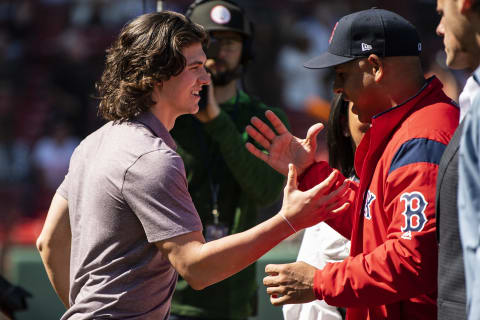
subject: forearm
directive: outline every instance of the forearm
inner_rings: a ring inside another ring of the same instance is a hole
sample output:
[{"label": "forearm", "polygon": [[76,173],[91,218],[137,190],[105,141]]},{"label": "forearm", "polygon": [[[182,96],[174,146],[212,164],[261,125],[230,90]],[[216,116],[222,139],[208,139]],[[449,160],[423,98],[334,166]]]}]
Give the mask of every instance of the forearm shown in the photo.
[{"label": "forearm", "polygon": [[257,260],[268,251],[281,241],[291,235],[294,232],[278,213],[277,215],[266,221],[248,230],[241,233],[235,234],[210,242],[205,243],[195,242],[189,244],[191,247],[181,259],[176,259],[184,262],[181,264],[173,262],[174,266],[193,288],[198,290],[222,280],[238,272]]},{"label": "forearm", "polygon": [[69,308],[69,282],[71,239],[71,232],[68,213],[68,203],[61,195],[55,194],[48,212],[46,220],[41,233],[36,244],[49,279],[55,291],[65,306]]},{"label": "forearm", "polygon": [[349,191],[345,184],[335,190],[331,191],[339,172],[334,172],[322,183],[308,191],[302,192],[297,189],[297,177],[295,167],[290,164],[287,183],[285,188],[282,209],[273,217],[246,231],[206,243],[200,231],[196,231],[158,242],[157,245],[173,266],[190,285],[193,289],[200,289],[226,278],[248,266],[285,238],[289,236],[295,231],[319,223],[324,217],[318,212],[341,212],[348,207],[348,203],[338,207],[337,202]]},{"label": "forearm", "polygon": [[52,250],[52,248],[44,248],[40,251],[40,255],[48,277],[51,284],[60,299],[67,309],[69,308],[69,268],[70,246],[65,245],[65,248],[62,250]]}]

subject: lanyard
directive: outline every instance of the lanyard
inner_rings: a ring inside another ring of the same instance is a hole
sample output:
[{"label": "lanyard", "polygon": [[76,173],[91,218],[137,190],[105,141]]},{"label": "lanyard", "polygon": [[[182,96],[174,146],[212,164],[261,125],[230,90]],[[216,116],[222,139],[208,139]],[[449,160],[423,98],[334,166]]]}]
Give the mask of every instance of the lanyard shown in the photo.
[{"label": "lanyard", "polygon": [[[211,158],[208,157],[209,153],[208,147],[205,135],[203,134],[199,125],[199,122],[195,122],[197,126],[198,131],[202,141],[202,148],[204,152],[207,156],[207,162],[206,166],[208,171],[208,178],[211,194],[212,213],[214,224],[217,225],[219,224],[219,218],[220,214],[218,208],[218,200],[220,183],[214,179],[213,174],[214,169],[220,168],[221,160],[221,156],[219,152],[215,152]],[[236,121],[238,115],[239,103],[239,93],[237,89],[236,95],[233,112],[233,114],[229,114],[234,122]]]}]

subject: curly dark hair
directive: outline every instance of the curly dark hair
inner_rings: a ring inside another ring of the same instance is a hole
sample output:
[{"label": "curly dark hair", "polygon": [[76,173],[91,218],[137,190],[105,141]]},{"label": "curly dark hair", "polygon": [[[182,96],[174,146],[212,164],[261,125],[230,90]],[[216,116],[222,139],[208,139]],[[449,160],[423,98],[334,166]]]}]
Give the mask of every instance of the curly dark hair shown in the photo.
[{"label": "curly dark hair", "polygon": [[185,67],[186,61],[182,53],[183,49],[195,43],[200,43],[205,46],[208,41],[208,35],[200,25],[194,23],[179,13],[166,11],[162,12],[145,14],[138,17],[126,25],[113,45],[107,50],[105,70],[96,85],[100,101],[98,112],[104,119],[122,122],[131,119],[141,113],[150,109],[154,103],[151,97],[154,85],[161,83],[181,73]]}]

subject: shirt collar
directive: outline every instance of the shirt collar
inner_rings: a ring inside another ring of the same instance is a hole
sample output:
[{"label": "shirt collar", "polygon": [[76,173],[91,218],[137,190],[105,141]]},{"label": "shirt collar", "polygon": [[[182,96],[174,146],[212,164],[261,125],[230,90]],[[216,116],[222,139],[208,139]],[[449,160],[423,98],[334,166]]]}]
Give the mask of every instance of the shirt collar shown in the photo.
[{"label": "shirt collar", "polygon": [[151,130],[155,135],[163,140],[171,149],[176,150],[176,145],[172,137],[168,131],[159,119],[153,115],[150,111],[145,111],[138,115],[135,120],[141,123]]},{"label": "shirt collar", "polygon": [[474,80],[480,85],[480,65],[474,72],[472,76],[473,76]]},{"label": "shirt collar", "polygon": [[431,82],[439,82],[440,81],[434,76],[427,79],[425,83],[417,93],[413,96],[409,98],[405,101],[402,103],[392,107],[372,117],[375,119],[386,113],[387,113],[393,110],[408,104],[422,93],[429,86]]}]

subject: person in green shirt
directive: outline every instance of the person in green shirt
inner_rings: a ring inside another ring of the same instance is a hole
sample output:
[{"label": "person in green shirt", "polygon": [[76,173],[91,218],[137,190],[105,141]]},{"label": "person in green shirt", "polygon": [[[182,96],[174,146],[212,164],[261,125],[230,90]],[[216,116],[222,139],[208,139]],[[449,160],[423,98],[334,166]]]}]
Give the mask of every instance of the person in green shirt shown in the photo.
[{"label": "person in green shirt", "polygon": [[[196,1],[189,8],[186,14],[192,21],[203,26],[210,35],[210,47],[206,49],[207,57],[206,67],[210,72],[213,84],[201,91],[206,94],[200,103],[200,111],[194,115],[185,115],[178,118],[172,133],[177,145],[177,151],[184,160],[188,182],[188,188],[203,224],[205,240],[209,241],[246,230],[255,225],[259,208],[270,204],[279,198],[284,182],[284,177],[247,151],[245,144],[249,138],[245,129],[253,115],[265,120],[265,113],[269,108],[288,126],[287,118],[283,110],[271,108],[239,89],[238,81],[244,73],[246,65],[251,58],[252,26],[241,7],[231,1]],[[199,291],[194,291],[184,279],[179,279],[172,302],[170,319],[245,319],[256,314],[257,295],[256,268],[253,264],[236,275]]]}]

